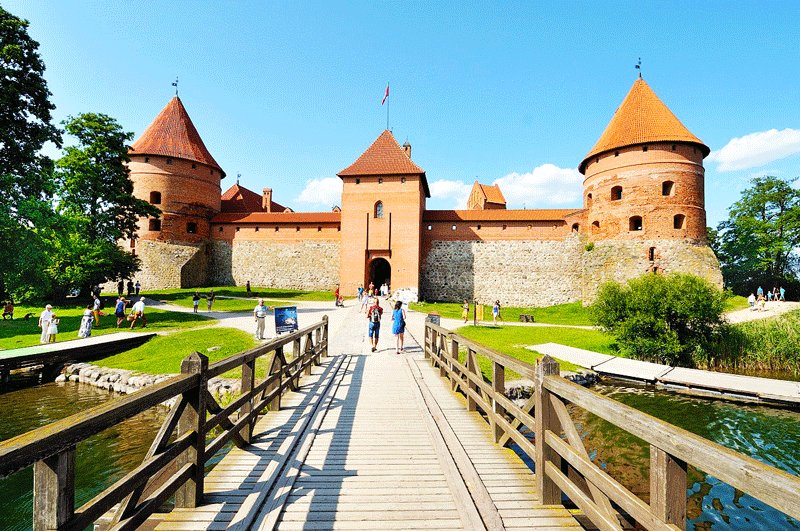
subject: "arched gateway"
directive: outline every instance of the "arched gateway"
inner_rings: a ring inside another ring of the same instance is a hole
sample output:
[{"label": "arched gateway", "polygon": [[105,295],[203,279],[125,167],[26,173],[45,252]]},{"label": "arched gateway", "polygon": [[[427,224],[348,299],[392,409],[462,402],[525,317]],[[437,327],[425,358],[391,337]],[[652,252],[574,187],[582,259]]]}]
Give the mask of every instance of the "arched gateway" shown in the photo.
[{"label": "arched gateway", "polygon": [[390,286],[391,272],[391,265],[386,259],[378,257],[373,259],[370,263],[369,268],[369,277],[365,285],[368,285],[370,281],[374,284],[376,288],[380,288],[384,282],[385,283]]}]

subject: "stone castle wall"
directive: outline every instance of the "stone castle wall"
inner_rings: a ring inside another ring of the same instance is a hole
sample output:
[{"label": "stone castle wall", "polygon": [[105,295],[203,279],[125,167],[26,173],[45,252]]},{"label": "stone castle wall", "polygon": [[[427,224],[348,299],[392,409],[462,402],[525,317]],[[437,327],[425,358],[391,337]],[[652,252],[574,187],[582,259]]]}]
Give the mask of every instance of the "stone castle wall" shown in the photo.
[{"label": "stone castle wall", "polygon": [[255,286],[267,286],[275,288],[313,290],[332,290],[339,282],[340,246],[338,241],[311,241],[279,242],[263,241],[237,241],[232,245],[227,241],[213,241],[208,282],[214,285],[243,285],[248,281]]},{"label": "stone castle wall", "polygon": [[143,240],[137,242],[136,253],[142,263],[141,269],[134,277],[141,282],[142,290],[163,289],[200,286],[205,284],[207,273],[206,244],[182,244]]}]

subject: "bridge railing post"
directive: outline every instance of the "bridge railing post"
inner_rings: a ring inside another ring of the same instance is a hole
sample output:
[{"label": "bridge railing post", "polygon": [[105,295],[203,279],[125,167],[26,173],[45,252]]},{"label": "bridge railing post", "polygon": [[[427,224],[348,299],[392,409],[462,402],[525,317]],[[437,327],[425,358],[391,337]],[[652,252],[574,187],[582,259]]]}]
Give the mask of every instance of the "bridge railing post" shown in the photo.
[{"label": "bridge railing post", "polygon": [[180,508],[195,508],[202,503],[203,494],[206,438],[205,428],[206,414],[205,397],[207,393],[207,383],[208,357],[195,351],[181,362],[181,374],[200,374],[200,380],[198,385],[185,392],[183,397],[187,405],[178,423],[178,438],[187,433],[195,432],[193,445],[177,458],[178,470],[187,464],[193,465],[193,472],[189,479],[175,492],[175,507]]},{"label": "bridge railing post", "polygon": [[437,360],[439,367],[440,377],[447,377],[447,363],[446,356],[447,352],[445,348],[445,341],[446,337],[442,334],[438,334],[438,341],[434,348],[436,349],[436,354]]},{"label": "bridge railing post", "polygon": [[61,529],[72,517],[74,513],[74,502],[75,446],[64,451],[36,462],[34,466],[33,491],[33,527],[35,531],[41,531],[55,529]]},{"label": "bridge railing post", "polygon": [[559,374],[559,364],[549,356],[545,355],[542,359],[538,360],[535,369],[534,387],[535,399],[535,469],[537,488],[541,497],[542,504],[547,505],[561,504],[561,491],[554,481],[547,476],[545,463],[552,462],[560,471],[561,467],[561,458],[545,441],[545,434],[548,430],[560,435],[559,421],[551,400],[552,393],[543,385],[547,376]]},{"label": "bridge railing post", "polygon": [[[255,386],[255,371],[256,359],[242,364],[241,390],[242,394],[252,394]],[[250,414],[256,400],[255,396],[252,396],[241,406],[239,414],[240,418]],[[243,440],[248,443],[251,441],[253,430],[254,422],[248,422],[241,431],[240,434]]]},{"label": "bridge railing post", "polygon": [[494,438],[494,442],[498,443],[504,434],[503,428],[495,419],[505,416],[505,410],[496,397],[505,395],[505,367],[501,364],[495,361],[493,364],[492,384],[494,393],[493,399],[493,409],[494,415],[491,419],[492,430]]},{"label": "bridge railing post", "polygon": [[686,529],[687,494],[687,464],[655,446],[650,444],[650,504],[654,515],[668,524],[673,524],[682,529]]},{"label": "bridge railing post", "polygon": [[268,406],[270,411],[277,411],[280,409],[281,401],[281,394],[280,390],[282,386],[283,378],[283,362],[284,358],[283,353],[283,346],[276,348],[270,370],[268,372],[268,377],[276,374],[276,380],[268,386],[267,390],[268,394],[277,389],[278,391],[275,397],[270,401]]},{"label": "bridge railing post", "polygon": [[[478,372],[476,357],[476,353],[472,348],[468,348],[466,364],[467,368],[466,382],[467,386],[466,389],[479,393],[479,387],[472,382],[472,378],[476,377]],[[467,407],[468,411],[477,411],[477,403],[470,393],[467,393]]]},{"label": "bridge railing post", "polygon": [[323,318],[323,335],[322,340],[324,344],[323,353],[323,357],[328,357],[328,351],[329,329],[329,322],[328,317],[326,314]]},{"label": "bridge railing post", "polygon": [[453,375],[451,378],[451,390],[456,391],[458,387],[458,383],[457,378],[460,378],[461,374],[456,374],[456,370],[454,364],[451,362],[458,362],[459,354],[459,343],[455,336],[451,334],[450,339],[450,356],[451,360],[450,367],[453,368]]}]

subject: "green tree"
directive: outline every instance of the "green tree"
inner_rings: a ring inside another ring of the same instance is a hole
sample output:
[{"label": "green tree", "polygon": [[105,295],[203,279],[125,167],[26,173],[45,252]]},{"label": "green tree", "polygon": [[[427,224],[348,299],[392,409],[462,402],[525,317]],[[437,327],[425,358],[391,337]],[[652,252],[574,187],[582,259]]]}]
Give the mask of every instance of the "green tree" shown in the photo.
[{"label": "green tree", "polygon": [[693,275],[675,273],[666,275],[646,275],[630,280],[626,285],[608,283],[601,286],[597,298],[590,308],[590,312],[597,324],[614,335],[620,351],[632,358],[674,365],[689,366],[694,365],[694,359],[705,359],[710,346],[718,337],[723,325],[724,293],[701,278]]},{"label": "green tree", "polygon": [[13,15],[0,7],[0,258],[0,296],[17,295],[39,285],[40,277],[30,278],[37,272],[29,270],[37,265],[36,259],[40,259],[41,243],[33,228],[50,223],[52,211],[50,197],[53,192],[52,173],[52,161],[40,153],[41,149],[48,141],[61,146],[60,132],[51,122],[51,112],[54,108],[44,76],[45,67],[38,53],[38,43],[28,35],[28,22]]},{"label": "green tree", "polygon": [[132,134],[124,131],[111,116],[95,113],[84,113],[64,121],[65,131],[76,140],[76,144],[65,148],[63,157],[56,162],[56,182],[58,190],[57,210],[63,217],[59,229],[49,234],[50,264],[48,270],[51,277],[61,289],[72,287],[85,287],[119,277],[129,277],[138,267],[138,260],[117,245],[117,240],[134,238],[140,216],[156,217],[161,214],[158,208],[133,196],[133,186],[127,166],[128,159],[126,142],[132,138]]},{"label": "green tree", "polygon": [[792,186],[795,180],[784,180],[770,175],[753,179],[749,188],[742,192],[741,198],[730,207],[730,219],[719,224],[712,245],[721,263],[723,275],[727,286],[737,293],[745,295],[761,285],[768,289],[779,284],[795,284],[798,264],[796,251],[800,242],[800,192]]}]

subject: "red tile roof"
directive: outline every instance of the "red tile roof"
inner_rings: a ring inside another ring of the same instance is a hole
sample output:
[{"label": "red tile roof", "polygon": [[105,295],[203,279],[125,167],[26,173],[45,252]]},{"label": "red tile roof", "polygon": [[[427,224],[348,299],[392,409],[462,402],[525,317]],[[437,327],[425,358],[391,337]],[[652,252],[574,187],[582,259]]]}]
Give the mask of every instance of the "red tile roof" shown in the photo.
[{"label": "red tile roof", "polygon": [[600,138],[577,168],[583,173],[588,160],[601,153],[632,145],[662,141],[687,142],[695,144],[702,150],[705,157],[711,151],[702,141],[690,132],[658,97],[644,80],[639,77],[617,110]]},{"label": "red tile roof", "polygon": [[[259,212],[263,211],[262,203],[263,199],[262,196],[236,183],[223,193],[221,200],[221,212],[226,213]],[[272,200],[271,205],[271,212],[281,213],[288,209]]]},{"label": "red tile roof", "polygon": [[484,185],[475,181],[480,190],[483,194],[486,199],[486,202],[490,203],[501,204],[505,205],[506,201],[498,185]]},{"label": "red tile roof", "polygon": [[225,173],[206,148],[202,140],[179,97],[175,95],[135,143],[130,148],[129,155],[155,155],[179,158],[201,163],[218,170],[223,178]]},{"label": "red tile roof", "polygon": [[559,221],[564,220],[565,216],[579,211],[581,209],[540,209],[536,210],[426,210],[423,214],[423,221],[496,221],[500,222],[505,221]]},{"label": "red tile roof", "polygon": [[243,224],[248,223],[271,223],[275,224],[280,223],[339,223],[341,220],[341,212],[252,212],[250,213],[222,213],[213,217],[211,223],[239,223]]}]

